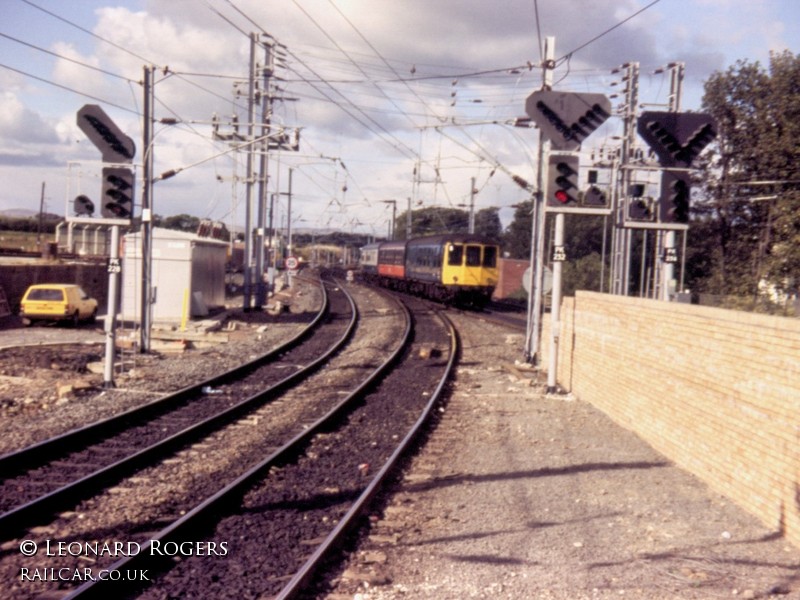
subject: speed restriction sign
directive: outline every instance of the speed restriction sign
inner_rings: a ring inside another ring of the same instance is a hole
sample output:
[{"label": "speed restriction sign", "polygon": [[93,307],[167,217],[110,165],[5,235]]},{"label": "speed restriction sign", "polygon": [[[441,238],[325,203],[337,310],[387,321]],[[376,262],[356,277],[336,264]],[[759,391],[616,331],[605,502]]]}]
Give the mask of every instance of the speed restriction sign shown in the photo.
[{"label": "speed restriction sign", "polygon": [[293,256],[290,256],[285,259],[286,268],[290,270],[296,270],[298,267],[298,261],[297,257]]}]

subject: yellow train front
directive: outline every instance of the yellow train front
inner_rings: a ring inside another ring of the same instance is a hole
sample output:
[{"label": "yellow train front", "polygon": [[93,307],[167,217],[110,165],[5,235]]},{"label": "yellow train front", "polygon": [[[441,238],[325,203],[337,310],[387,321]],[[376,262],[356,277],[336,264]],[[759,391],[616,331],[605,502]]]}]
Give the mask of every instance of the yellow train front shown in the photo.
[{"label": "yellow train front", "polygon": [[404,281],[410,292],[444,302],[462,305],[481,307],[489,302],[499,277],[498,268],[499,245],[481,236],[470,234],[442,234],[409,240],[405,245],[405,264]]}]

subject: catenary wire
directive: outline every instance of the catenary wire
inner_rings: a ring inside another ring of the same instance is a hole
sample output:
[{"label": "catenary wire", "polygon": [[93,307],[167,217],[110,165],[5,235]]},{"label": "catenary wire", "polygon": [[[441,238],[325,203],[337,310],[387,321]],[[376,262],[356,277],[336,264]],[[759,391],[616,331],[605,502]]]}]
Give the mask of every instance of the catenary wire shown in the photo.
[{"label": "catenary wire", "polygon": [[139,83],[139,82],[124,76],[68,57],[24,41],[13,37],[4,33],[0,32],[0,37],[6,38],[14,42],[28,47],[55,57],[101,73],[112,77],[124,80],[131,83]]},{"label": "catenary wire", "polygon": [[[328,0],[329,2],[337,12],[350,26],[394,75],[399,78],[400,76],[396,70],[377,49],[355,25],[340,9],[333,0]],[[410,86],[408,82],[403,82],[405,86],[438,120],[442,119],[414,89]]]},{"label": "catenary wire", "polygon": [[124,107],[109,101],[103,99],[57,83],[7,65],[0,63],[0,67],[10,70],[22,75],[76,94],[90,99],[95,100],[124,111],[138,115],[138,112],[127,107]]},{"label": "catenary wire", "polygon": [[388,101],[414,126],[417,126],[413,119],[399,106],[396,101],[385,92],[376,82],[372,81],[367,73],[353,58],[325,29],[312,15],[301,6],[297,0],[292,0],[295,5],[335,46],[359,72],[363,74],[367,79],[380,93]]},{"label": "catenary wire", "polygon": [[[95,33],[76,23],[38,5],[30,0],[19,0],[32,7],[87,34],[100,41],[109,45],[142,61],[146,64],[151,64],[156,65],[160,70],[168,68],[160,66],[154,61],[149,60],[133,51]],[[196,83],[182,77],[181,78],[187,83],[201,90],[214,96],[227,101],[228,99]]]},{"label": "catenary wire", "polygon": [[[414,150],[409,147],[366,113],[335,87],[323,79],[320,75],[298,56],[290,50],[286,49],[287,53],[311,73],[327,85],[331,90],[339,95],[351,106],[358,111],[372,123],[380,129],[389,137],[394,139],[396,143],[390,143],[389,145],[413,158],[417,155]],[[340,103],[336,101],[308,80],[300,73],[296,69],[290,68],[291,70],[308,84],[334,103],[335,105],[357,121],[360,124],[385,141],[385,138],[351,112]],[[263,28],[250,17],[242,11],[230,0],[225,1],[235,10],[261,31],[266,34]]]},{"label": "catenary wire", "polygon": [[556,64],[560,64],[565,60],[569,60],[574,54],[583,49],[616,29],[661,1],[659,0],[652,0],[649,4],[640,9],[621,21],[574,49],[564,55],[556,61]]},{"label": "catenary wire", "polygon": [[[317,87],[312,85],[312,87],[334,104],[346,112],[352,117],[356,119],[361,124],[366,126],[371,131],[377,135],[380,135],[370,128],[346,109],[339,103],[334,100]],[[229,0],[228,0],[228,4],[242,16],[246,19],[252,24],[256,27],[258,27],[261,32],[267,35],[270,35],[265,32],[261,26],[259,25],[251,18],[237,7]],[[210,9],[241,33],[249,36],[249,34],[242,29],[236,25],[229,19],[223,15],[213,7],[209,5]],[[372,119],[361,109],[350,101],[345,96],[345,99],[353,105],[353,107],[362,112],[368,118],[374,122],[379,126],[381,125]],[[353,180],[351,175],[351,180],[353,184],[363,195],[363,191],[357,181]],[[286,48],[287,53],[294,57],[294,54]],[[332,89],[344,97],[340,92],[331,86]],[[309,68],[301,59],[300,63]],[[304,77],[298,73],[301,78]],[[342,166],[344,169],[344,165],[342,162]],[[399,139],[398,142],[402,143]],[[346,173],[347,171],[346,167],[345,169]],[[271,38],[273,36],[268,36]],[[295,57],[298,61],[297,57]]]}]

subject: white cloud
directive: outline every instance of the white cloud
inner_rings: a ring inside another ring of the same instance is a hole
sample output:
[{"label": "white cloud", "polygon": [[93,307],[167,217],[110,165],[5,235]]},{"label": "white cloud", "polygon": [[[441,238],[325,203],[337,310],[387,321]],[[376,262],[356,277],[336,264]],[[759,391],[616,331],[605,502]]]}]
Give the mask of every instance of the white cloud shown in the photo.
[{"label": "white cloud", "polygon": [[[212,142],[209,121],[214,112],[225,122],[234,114],[246,121],[246,100],[233,94],[234,78],[246,79],[249,45],[245,34],[262,26],[286,47],[285,69],[279,69],[281,95],[300,100],[274,103],[273,122],[303,128],[300,153],[285,153],[270,165],[272,190],[279,180],[284,192],[288,165],[297,168],[294,184],[299,208],[319,222],[325,206],[336,197],[341,203],[345,171],[327,158],[319,166],[301,166],[319,155],[341,158],[347,166],[348,190],[345,197],[362,222],[382,222],[388,213],[381,199],[396,198],[402,203],[417,192],[426,202],[459,203],[468,191],[471,176],[485,183],[496,160],[508,171],[533,179],[534,130],[511,129],[503,123],[523,114],[525,97],[541,85],[539,34],[555,36],[558,65],[553,75],[558,89],[610,93],[611,69],[628,60],[642,63],[641,102],[664,102],[669,82],[648,73],[672,59],[686,62],[685,108],[698,109],[703,77],[739,58],[763,58],[771,47],[797,47],[797,22],[785,10],[796,3],[744,3],[727,0],[669,0],[657,4],[619,27],[614,26],[648,4],[639,0],[573,0],[539,3],[540,28],[531,0],[507,0],[491,3],[480,0],[333,0],[349,22],[328,1],[302,0],[268,3],[261,0],[236,0],[235,7],[219,0],[124,1],[113,7],[95,0],[94,21],[86,22],[87,7],[82,4],[80,25],[119,46],[112,46],[40,14],[34,26],[47,23],[50,49],[60,55],[125,77],[128,81],[26,50],[32,73],[93,97],[81,96],[0,68],[0,159],[60,165],[47,171],[55,186],[64,184],[66,160],[97,158],[97,151],[74,125],[75,113],[84,103],[101,103],[117,124],[141,145],[142,76],[145,63],[170,68],[156,73],[156,118],[175,117],[185,122],[178,126],[158,125],[154,153],[157,172],[190,166],[228,148],[223,142]],[[240,153],[235,172],[233,155],[214,158],[156,185],[157,212],[230,212],[233,194],[240,208],[244,184],[233,184],[231,176],[243,177],[243,157]],[[482,189],[477,206],[510,205],[525,195],[500,168]],[[432,165],[439,165],[442,184],[411,185],[416,153],[420,155],[424,177],[433,179]],[[0,170],[7,189],[0,192],[0,209],[19,195],[11,188],[31,184]],[[593,138],[608,139],[619,122],[614,120]],[[24,40],[33,35],[29,19],[17,34]],[[329,218],[345,222],[353,214],[336,210]],[[530,61],[532,68],[513,73],[502,72]],[[41,169],[31,175],[40,181],[45,171]],[[479,77],[470,73],[499,70]],[[57,6],[52,11],[70,16]]]},{"label": "white cloud", "polygon": [[0,95],[0,144],[8,151],[9,146],[19,147],[19,145],[46,144],[58,143],[58,138],[51,124],[42,119],[39,114],[28,108],[18,96],[12,92],[5,92]]}]

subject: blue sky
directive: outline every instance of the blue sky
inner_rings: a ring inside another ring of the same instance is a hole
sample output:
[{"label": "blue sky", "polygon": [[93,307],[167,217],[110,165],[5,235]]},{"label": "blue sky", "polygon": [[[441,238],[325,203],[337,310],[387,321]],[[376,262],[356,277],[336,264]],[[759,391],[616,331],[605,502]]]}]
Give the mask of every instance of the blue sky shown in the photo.
[{"label": "blue sky", "polygon": [[[261,27],[286,47],[279,100],[274,105],[274,123],[302,130],[300,152],[272,153],[269,190],[286,192],[290,167],[293,172],[293,220],[298,227],[335,227],[384,235],[391,212],[384,200],[395,199],[400,209],[408,206],[458,206],[468,201],[471,179],[476,178],[476,207],[500,207],[505,222],[525,193],[510,180],[513,173],[532,180],[537,131],[510,127],[508,121],[524,114],[524,99],[541,85],[539,36],[555,36],[558,66],[553,75],[557,90],[613,94],[611,69],[631,60],[640,62],[640,102],[655,105],[667,102],[669,78],[652,72],[670,61],[684,61],[686,68],[682,109],[699,110],[704,79],[742,59],[767,65],[770,51],[800,51],[800,4],[792,0],[503,0],[491,4],[482,0],[284,0],[279,4],[253,0],[102,1],[96,0],[0,0],[0,205],[0,209],[37,208],[43,181],[49,211],[67,215],[76,193],[98,194],[99,153],[75,125],[75,114],[85,104],[98,104],[141,146],[142,72],[146,63],[170,68],[168,77],[158,72],[156,117],[178,118],[180,126],[156,126],[155,170],[183,169],[178,176],[156,184],[154,206],[159,215],[186,213],[237,223],[243,222],[245,156],[212,139],[209,121],[215,113],[226,123],[233,114],[246,121],[243,99],[235,97],[235,81],[247,77],[248,33]],[[588,167],[593,146],[612,146],[621,123],[613,117],[584,144],[583,165]]]}]

